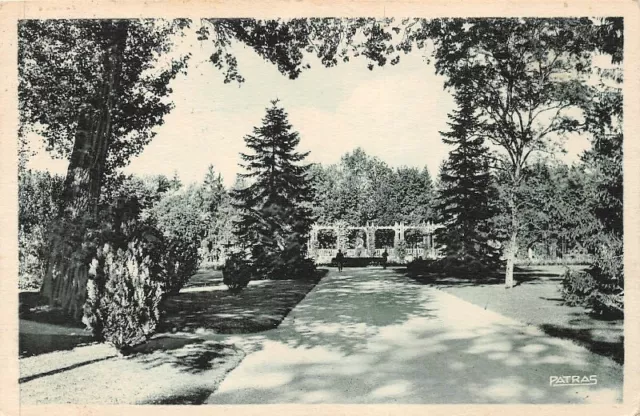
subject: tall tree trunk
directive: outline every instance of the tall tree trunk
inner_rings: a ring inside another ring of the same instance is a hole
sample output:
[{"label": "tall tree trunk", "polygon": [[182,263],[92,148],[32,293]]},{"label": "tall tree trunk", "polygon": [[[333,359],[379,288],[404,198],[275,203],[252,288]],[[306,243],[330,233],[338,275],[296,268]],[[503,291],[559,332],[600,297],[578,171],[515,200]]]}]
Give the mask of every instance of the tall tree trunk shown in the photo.
[{"label": "tall tree trunk", "polygon": [[111,139],[111,125],[115,96],[122,68],[122,60],[127,38],[128,23],[124,21],[104,21],[102,29],[106,44],[103,63],[102,84],[94,105],[86,104],[80,111],[75,140],[64,185],[60,214],[52,228],[50,240],[50,253],[41,291],[51,305],[59,306],[66,312],[77,320],[81,318],[85,301],[90,257],[83,242],[88,227],[96,222],[101,187],[104,174],[107,154]]},{"label": "tall tree trunk", "polygon": [[511,226],[507,250],[507,259],[505,278],[505,288],[509,289],[514,286],[514,269],[516,256],[518,249],[518,228],[519,226],[517,209],[515,200],[515,196],[512,192],[509,199],[509,207],[511,215]]}]

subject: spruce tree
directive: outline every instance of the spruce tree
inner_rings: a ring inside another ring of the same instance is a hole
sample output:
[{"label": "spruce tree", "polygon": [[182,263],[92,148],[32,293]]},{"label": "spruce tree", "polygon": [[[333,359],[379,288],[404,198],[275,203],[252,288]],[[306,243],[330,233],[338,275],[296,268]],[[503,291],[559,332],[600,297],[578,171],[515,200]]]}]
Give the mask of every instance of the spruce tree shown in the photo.
[{"label": "spruce tree", "polygon": [[276,99],[267,110],[260,127],[255,127],[252,135],[245,136],[245,142],[251,152],[240,154],[243,161],[241,165],[247,173],[240,175],[251,183],[247,186],[232,192],[236,206],[240,211],[239,220],[234,223],[234,233],[252,262],[254,274],[262,278],[297,278],[312,271],[312,263],[306,260],[306,245],[311,225],[314,221],[311,208],[313,197],[308,171],[310,166],[301,163],[309,153],[301,153],[296,150],[300,140],[299,134],[293,130],[288,121],[288,116]]},{"label": "spruce tree", "polygon": [[496,214],[495,193],[489,168],[489,150],[484,144],[484,138],[478,134],[479,120],[473,105],[473,92],[468,88],[457,93],[456,98],[458,109],[449,115],[449,131],[441,133],[444,143],[455,146],[450,152],[447,160],[442,164],[440,172],[437,205],[439,221],[445,228],[439,229],[436,235],[438,242],[446,247],[445,252],[447,256],[466,261],[476,260],[485,266],[496,267],[498,258],[498,251],[488,243],[492,239],[491,220]]},{"label": "spruce tree", "polygon": [[209,165],[204,180],[202,190],[204,207],[210,215],[214,215],[217,210],[226,191],[224,187],[222,175],[216,172],[213,165]]},{"label": "spruce tree", "polygon": [[170,189],[175,190],[176,190],[180,189],[183,185],[178,173],[175,169],[172,177],[170,181]]}]

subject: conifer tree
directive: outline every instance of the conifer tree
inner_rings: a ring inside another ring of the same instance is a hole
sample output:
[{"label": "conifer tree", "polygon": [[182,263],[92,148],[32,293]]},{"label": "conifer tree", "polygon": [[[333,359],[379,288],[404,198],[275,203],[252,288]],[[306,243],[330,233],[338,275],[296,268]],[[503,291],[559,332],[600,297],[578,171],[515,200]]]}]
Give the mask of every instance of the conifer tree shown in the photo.
[{"label": "conifer tree", "polygon": [[170,181],[170,189],[175,190],[181,189],[182,185],[183,185],[178,173],[175,169],[172,177]]},{"label": "conifer tree", "polygon": [[307,239],[313,220],[311,206],[313,196],[308,173],[310,165],[300,164],[309,153],[301,153],[296,150],[300,140],[298,133],[292,130],[286,111],[275,100],[267,111],[260,127],[255,127],[252,135],[245,136],[245,142],[251,153],[241,153],[242,165],[247,173],[240,175],[250,182],[248,186],[232,191],[236,206],[240,211],[239,220],[234,223],[234,232],[238,240],[250,257],[254,273],[260,278],[296,278],[310,271],[309,262],[305,260]]},{"label": "conifer tree", "polygon": [[203,203],[207,212],[211,215],[215,214],[221,202],[226,191],[224,187],[222,175],[216,172],[213,165],[209,165],[204,179],[202,193],[203,191]]},{"label": "conifer tree", "polygon": [[464,89],[457,94],[456,98],[458,109],[449,115],[449,131],[441,132],[443,141],[447,144],[455,146],[441,167],[439,183],[437,209],[440,217],[439,222],[446,227],[440,229],[436,236],[440,243],[446,246],[446,255],[461,259],[466,258],[475,259],[487,266],[496,266],[498,253],[489,243],[492,236],[490,220],[496,215],[495,194],[489,167],[489,150],[484,144],[484,137],[478,134],[479,121],[473,106],[471,89]]}]

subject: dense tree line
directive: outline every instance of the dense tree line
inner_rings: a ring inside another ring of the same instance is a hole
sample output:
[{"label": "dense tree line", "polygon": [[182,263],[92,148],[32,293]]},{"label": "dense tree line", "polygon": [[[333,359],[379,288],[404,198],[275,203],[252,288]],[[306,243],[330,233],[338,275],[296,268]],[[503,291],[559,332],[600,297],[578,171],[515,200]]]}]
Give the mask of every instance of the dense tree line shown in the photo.
[{"label": "dense tree line", "polygon": [[432,180],[427,167],[420,169],[413,167],[405,167],[393,168],[379,158],[368,155],[361,147],[343,155],[339,163],[325,166],[317,164],[312,167],[311,176],[316,195],[314,207],[314,211],[319,223],[330,224],[342,221],[354,226],[365,225],[370,222],[380,225],[390,225],[401,221],[411,225],[434,220],[433,203],[434,196]]}]

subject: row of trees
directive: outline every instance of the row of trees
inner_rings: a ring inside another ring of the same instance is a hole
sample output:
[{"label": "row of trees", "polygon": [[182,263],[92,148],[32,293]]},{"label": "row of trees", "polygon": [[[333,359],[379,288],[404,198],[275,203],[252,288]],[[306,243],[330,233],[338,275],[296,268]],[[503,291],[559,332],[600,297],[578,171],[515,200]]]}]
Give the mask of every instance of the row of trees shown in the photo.
[{"label": "row of trees", "polygon": [[353,225],[361,225],[373,222],[383,225],[388,225],[402,221],[409,224],[417,224],[434,219],[433,206],[433,183],[427,168],[403,167],[394,169],[378,158],[368,155],[361,147],[343,155],[339,163],[326,166],[318,164],[311,166],[311,179],[316,196],[314,211],[319,223],[329,224],[340,221]]}]

